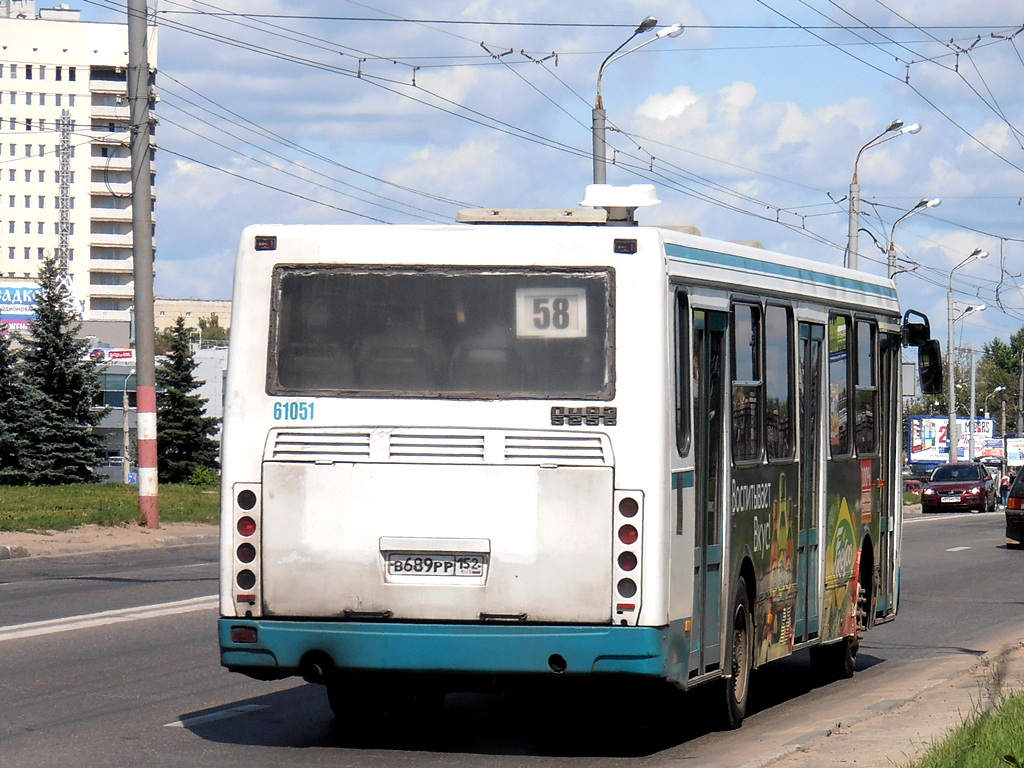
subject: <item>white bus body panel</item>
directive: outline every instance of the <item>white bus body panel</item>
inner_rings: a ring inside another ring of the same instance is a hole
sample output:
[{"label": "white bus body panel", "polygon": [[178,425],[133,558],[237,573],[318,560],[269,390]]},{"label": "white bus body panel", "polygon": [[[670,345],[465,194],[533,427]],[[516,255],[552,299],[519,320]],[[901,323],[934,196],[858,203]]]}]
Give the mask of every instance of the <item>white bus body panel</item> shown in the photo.
[{"label": "white bus body panel", "polygon": [[[611,516],[607,511],[612,492],[611,469],[591,467],[453,466],[417,464],[340,464],[328,466],[268,461],[264,466],[263,598],[265,616],[341,616],[359,613],[387,613],[390,619],[406,620],[480,621],[482,614],[540,622],[606,622],[610,613],[610,566]],[[480,559],[480,576],[388,572],[386,554],[422,568],[424,557],[454,556],[468,551]]]}]

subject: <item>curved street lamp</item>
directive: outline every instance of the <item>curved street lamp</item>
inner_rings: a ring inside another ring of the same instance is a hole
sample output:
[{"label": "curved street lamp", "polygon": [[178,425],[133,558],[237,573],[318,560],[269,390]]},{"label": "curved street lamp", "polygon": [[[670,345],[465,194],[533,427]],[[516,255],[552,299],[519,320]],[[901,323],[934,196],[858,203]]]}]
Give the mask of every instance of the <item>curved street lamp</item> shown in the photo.
[{"label": "curved street lamp", "polygon": [[[896,226],[904,220],[926,209],[936,207],[941,204],[941,199],[935,198],[933,199],[922,199],[911,209],[899,217],[894,223],[891,228],[887,253],[887,263],[888,267],[887,274],[890,279],[897,273],[896,266],[896,251],[894,237]],[[902,272],[911,270],[898,270]]]},{"label": "curved street lamp", "polygon": [[650,43],[665,37],[678,37],[684,30],[683,26],[677,23],[658,30],[655,36],[627,50],[621,51],[635,37],[654,28],[658,23],[656,17],[648,16],[636,27],[633,33],[606,57],[600,66],[597,79],[595,105],[592,111],[592,146],[593,180],[595,184],[605,184],[607,180],[606,116],[601,89],[601,83],[605,68],[612,62],[641,48]]},{"label": "curved street lamp", "polygon": [[[947,353],[948,357],[948,380],[949,422],[947,431],[949,448],[949,461],[956,463],[958,458],[957,453],[958,437],[957,433],[954,352],[954,327],[953,276],[954,272],[972,261],[985,258],[990,254],[986,251],[979,248],[973,251],[969,256],[950,270],[947,297],[948,335]],[[959,319],[985,308],[982,304],[980,307],[970,306]]]},{"label": "curved street lamp", "polygon": [[860,190],[858,176],[858,165],[862,154],[869,149],[908,133],[918,133],[921,129],[921,125],[917,123],[905,127],[903,121],[898,119],[890,123],[886,129],[866,143],[860,148],[855,158],[853,174],[849,190],[849,217],[848,244],[844,262],[844,266],[853,269],[858,269],[860,201]]},{"label": "curved street lamp", "polygon": [[129,409],[128,384],[129,379],[136,374],[136,369],[133,368],[126,374],[124,379],[122,409],[122,453],[123,483],[127,485],[130,481],[129,442],[129,428],[128,413]]},{"label": "curved street lamp", "polygon": [[986,419],[990,418],[988,407],[988,401],[991,396],[1006,389],[1005,385],[1000,385],[993,389],[989,394],[985,396],[983,409]]}]

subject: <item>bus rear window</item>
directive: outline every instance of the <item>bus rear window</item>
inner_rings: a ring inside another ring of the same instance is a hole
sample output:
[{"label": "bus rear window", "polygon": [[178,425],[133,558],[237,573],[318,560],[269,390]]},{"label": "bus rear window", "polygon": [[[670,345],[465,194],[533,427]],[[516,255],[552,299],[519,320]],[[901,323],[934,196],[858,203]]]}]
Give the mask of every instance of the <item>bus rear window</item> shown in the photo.
[{"label": "bus rear window", "polygon": [[375,268],[280,266],[275,269],[267,392],[271,394],[330,393],[360,396],[412,396],[502,398],[571,398],[610,399],[612,395],[610,302],[612,277],[608,270],[523,271],[444,268]]}]

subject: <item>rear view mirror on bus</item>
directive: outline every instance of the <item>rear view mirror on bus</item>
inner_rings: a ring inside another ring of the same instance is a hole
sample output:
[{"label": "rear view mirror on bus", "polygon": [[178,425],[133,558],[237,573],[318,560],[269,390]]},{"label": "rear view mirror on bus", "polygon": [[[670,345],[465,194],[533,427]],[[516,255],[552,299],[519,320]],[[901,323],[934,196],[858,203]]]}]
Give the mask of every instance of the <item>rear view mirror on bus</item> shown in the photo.
[{"label": "rear view mirror on bus", "polygon": [[[918,311],[910,309],[905,312],[902,327],[902,341],[904,346],[920,347],[930,339],[930,325],[927,317]],[[911,314],[921,319],[921,322],[910,322]]]},{"label": "rear view mirror on bus", "polygon": [[929,339],[918,345],[918,368],[922,394],[940,394],[942,390],[943,375],[942,366],[942,354],[939,340]]}]

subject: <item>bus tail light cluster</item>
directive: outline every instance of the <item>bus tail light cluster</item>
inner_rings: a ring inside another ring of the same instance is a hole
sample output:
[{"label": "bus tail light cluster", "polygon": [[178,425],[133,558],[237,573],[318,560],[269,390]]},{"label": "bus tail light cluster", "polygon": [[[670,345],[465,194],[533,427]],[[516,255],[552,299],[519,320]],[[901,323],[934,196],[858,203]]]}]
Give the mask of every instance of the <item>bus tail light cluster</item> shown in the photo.
[{"label": "bus tail light cluster", "polygon": [[614,561],[613,566],[612,591],[613,623],[625,626],[636,625],[640,607],[642,545],[643,495],[640,491],[615,491],[614,498],[613,527],[614,531],[613,548]]},{"label": "bus tail light cluster", "polygon": [[252,615],[254,607],[259,604],[259,554],[261,513],[260,506],[260,487],[256,485],[239,485],[234,486],[234,528],[232,540],[234,555],[233,581],[232,590],[235,597],[237,611],[243,615]]}]

